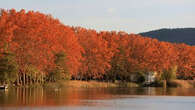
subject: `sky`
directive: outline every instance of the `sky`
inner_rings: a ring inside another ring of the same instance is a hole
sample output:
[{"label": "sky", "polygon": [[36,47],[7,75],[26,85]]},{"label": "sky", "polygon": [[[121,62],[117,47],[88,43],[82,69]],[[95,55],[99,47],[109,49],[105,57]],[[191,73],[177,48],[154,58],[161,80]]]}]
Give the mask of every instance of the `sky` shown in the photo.
[{"label": "sky", "polygon": [[104,30],[111,31],[113,30],[118,31],[124,31],[128,33],[138,33],[163,28],[176,28],[195,27],[195,0],[0,0],[0,8],[7,9],[11,9],[13,8],[19,11],[21,9],[38,11],[47,14],[51,14],[55,18],[59,19],[63,24],[71,26],[79,26],[90,29],[95,29],[98,31]]}]

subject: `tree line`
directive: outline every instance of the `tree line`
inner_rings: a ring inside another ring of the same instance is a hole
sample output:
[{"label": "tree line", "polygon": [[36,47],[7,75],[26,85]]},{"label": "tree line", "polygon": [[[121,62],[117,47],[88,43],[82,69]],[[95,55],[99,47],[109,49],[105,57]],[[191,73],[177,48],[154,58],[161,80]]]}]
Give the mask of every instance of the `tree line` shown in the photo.
[{"label": "tree line", "polygon": [[7,10],[2,9],[0,13],[0,79],[1,83],[9,83],[23,85],[37,83],[44,83],[49,81],[54,82],[61,79],[84,80],[97,80],[112,81],[117,80],[126,81],[130,81],[132,75],[144,74],[148,72],[154,71],[158,72],[159,75],[171,70],[177,68],[176,72],[177,78],[184,79],[192,79],[195,74],[195,46],[191,46],[184,44],[180,44],[165,42],[135,34],[129,34],[124,32],[106,31],[97,32],[97,31],[80,27],[72,27],[62,24],[58,19],[54,19],[51,15],[46,15],[39,12],[21,10],[17,12],[15,9]]}]

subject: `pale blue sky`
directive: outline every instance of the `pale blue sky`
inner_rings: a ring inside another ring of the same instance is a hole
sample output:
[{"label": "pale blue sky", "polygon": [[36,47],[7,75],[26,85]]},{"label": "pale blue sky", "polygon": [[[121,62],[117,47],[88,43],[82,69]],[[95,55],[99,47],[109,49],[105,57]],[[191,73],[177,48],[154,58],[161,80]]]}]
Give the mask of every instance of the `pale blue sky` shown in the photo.
[{"label": "pale blue sky", "polygon": [[22,9],[39,11],[43,13],[50,14],[54,17],[59,19],[63,23],[67,25],[74,26],[81,26],[87,28],[99,30],[109,30],[124,31],[130,33],[135,33],[147,31],[162,28],[176,28],[191,27],[195,27],[195,0],[0,0],[0,8],[9,9],[14,8],[18,10]]}]

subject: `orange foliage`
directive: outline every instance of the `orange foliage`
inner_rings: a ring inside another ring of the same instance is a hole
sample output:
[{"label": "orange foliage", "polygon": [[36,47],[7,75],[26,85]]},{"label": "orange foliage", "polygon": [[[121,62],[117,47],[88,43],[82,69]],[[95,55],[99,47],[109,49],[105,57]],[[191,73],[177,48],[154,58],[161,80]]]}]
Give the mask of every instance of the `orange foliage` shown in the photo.
[{"label": "orange foliage", "polygon": [[79,27],[73,27],[65,26],[57,19],[52,18],[50,15],[45,15],[41,13],[32,11],[25,12],[24,10],[17,12],[14,9],[10,10],[1,10],[0,19],[0,52],[7,51],[11,51],[16,54],[16,59],[21,69],[22,70],[25,65],[32,65],[43,71],[48,69],[54,67],[54,55],[59,52],[63,51],[67,56],[68,62],[66,62],[69,70],[70,74],[75,77],[83,77],[93,79],[102,78],[109,70],[113,68],[113,63],[118,64],[123,64],[123,70],[124,68],[128,75],[136,70],[159,71],[160,72],[173,66],[178,66],[178,76],[182,76],[189,77],[195,75],[195,47],[184,44],[174,44],[166,42],[159,42],[158,40],[140,36],[141,35],[129,34],[122,32],[111,32],[103,31],[98,33],[94,30],[89,30]]},{"label": "orange foliage", "polygon": [[113,54],[112,53],[108,47],[108,43],[101,37],[103,36],[98,35],[96,31],[92,30],[88,30],[81,28],[74,28],[75,33],[78,38],[78,40],[81,46],[84,48],[85,52],[83,55],[84,59],[80,62],[82,62],[82,65],[80,69],[80,77],[91,78],[101,78],[104,73],[111,68],[109,63]]},{"label": "orange foliage", "polygon": [[[53,19],[51,16],[42,14],[42,13],[30,11],[29,12],[25,12],[25,10],[20,10],[22,11],[17,12],[13,10],[8,11],[2,10],[2,12],[0,20],[0,24],[2,24],[0,28],[1,31],[0,35],[1,39],[5,39],[8,44],[9,42],[9,50],[16,54],[16,58],[18,62],[21,67],[21,69],[26,65],[33,65],[42,70],[43,70],[49,67],[52,67],[54,58],[54,54],[60,51],[64,51],[67,54],[69,70],[71,74],[73,74],[77,73],[78,68],[80,65],[80,63],[82,47],[78,44],[77,39],[74,34],[74,33],[70,27],[65,26],[58,21],[57,19]],[[5,41],[1,40],[1,44],[5,43]]]}]

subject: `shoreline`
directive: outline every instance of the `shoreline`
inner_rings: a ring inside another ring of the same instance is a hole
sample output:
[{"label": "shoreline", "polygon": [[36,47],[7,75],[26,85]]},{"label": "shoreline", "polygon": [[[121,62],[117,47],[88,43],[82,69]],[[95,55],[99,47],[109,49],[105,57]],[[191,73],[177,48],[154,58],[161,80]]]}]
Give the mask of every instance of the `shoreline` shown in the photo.
[{"label": "shoreline", "polygon": [[[160,82],[152,84],[154,85],[148,86],[144,86],[143,84],[139,84],[132,82],[121,82],[117,81],[115,82],[111,82],[95,81],[96,80],[89,81],[73,80],[59,80],[61,81],[54,82],[50,82],[42,84],[35,84],[29,85],[11,86],[14,87],[36,87],[53,88],[126,88],[143,87],[163,87],[162,83]],[[167,88],[173,87],[176,88],[195,88],[195,80],[174,80],[167,83]]]}]

